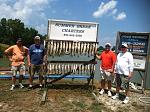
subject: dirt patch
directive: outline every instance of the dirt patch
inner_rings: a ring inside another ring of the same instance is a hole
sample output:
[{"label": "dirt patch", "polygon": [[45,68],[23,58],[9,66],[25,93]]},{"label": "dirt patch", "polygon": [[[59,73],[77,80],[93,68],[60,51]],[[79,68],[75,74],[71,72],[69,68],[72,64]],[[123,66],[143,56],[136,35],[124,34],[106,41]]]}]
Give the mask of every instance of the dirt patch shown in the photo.
[{"label": "dirt patch", "polygon": [[[139,101],[139,97],[146,96],[150,96],[150,91],[145,91],[145,94],[141,94],[133,92],[131,92],[130,97],[130,101],[128,104],[124,104],[119,100],[113,100],[106,95],[108,94],[100,95],[99,96],[97,89],[95,89],[94,93],[96,94],[99,100],[99,102],[97,102],[93,96],[91,91],[88,90],[91,89],[82,82],[83,83],[69,81],[65,82],[63,81],[53,85],[50,85],[48,88],[47,97],[46,101],[44,105],[41,105],[41,99],[45,89],[41,89],[37,86],[36,85],[34,89],[28,89],[28,80],[24,81],[25,85],[25,88],[21,89],[17,86],[14,91],[9,91],[10,86],[12,81],[8,80],[1,80],[0,83],[0,112],[51,112],[102,112],[120,112],[124,111],[141,112],[148,112],[150,109],[150,105],[145,104]],[[37,84],[37,80],[35,80],[33,84]]]},{"label": "dirt patch", "polygon": [[[96,102],[91,93],[88,89],[87,86],[78,84],[78,85],[72,84],[74,85],[66,84],[58,84],[50,86],[47,93],[47,97],[46,101],[44,105],[41,105],[41,99],[45,89],[40,89],[38,86],[31,90],[27,88],[28,84],[25,85],[25,88],[21,89],[18,87],[16,87],[14,91],[10,91],[9,89],[11,84],[11,81],[9,80],[1,80],[0,83],[0,111],[3,112],[51,112],[49,111],[54,112],[99,112],[103,109],[103,105],[100,105]],[[29,81],[25,81],[26,84]]]},{"label": "dirt patch", "polygon": [[[110,97],[107,96],[107,92],[106,90],[106,94],[100,95],[99,95],[98,91],[95,92],[99,101],[99,103],[101,103],[105,105],[103,106],[110,110],[114,112],[149,112],[150,108],[150,104],[144,103],[139,100],[140,97],[150,97],[150,91],[148,90],[144,92],[144,94],[139,93],[135,92],[130,92],[129,103],[125,104],[122,104],[122,102],[125,96],[123,94],[125,93],[122,91],[119,96],[119,99],[114,100]],[[116,91],[113,91],[113,95],[114,93]]]}]

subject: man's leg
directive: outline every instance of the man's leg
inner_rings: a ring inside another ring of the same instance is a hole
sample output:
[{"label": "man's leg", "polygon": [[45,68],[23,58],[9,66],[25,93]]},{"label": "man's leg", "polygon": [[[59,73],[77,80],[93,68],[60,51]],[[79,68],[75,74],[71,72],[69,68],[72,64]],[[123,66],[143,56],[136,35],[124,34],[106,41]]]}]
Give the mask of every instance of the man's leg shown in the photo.
[{"label": "man's leg", "polygon": [[32,88],[33,84],[33,79],[35,71],[34,68],[35,70],[34,65],[31,65],[29,69],[30,76],[29,79],[29,88]]},{"label": "man's leg", "polygon": [[105,79],[101,79],[101,88],[104,89],[105,89],[105,83],[106,83]]},{"label": "man's leg", "polygon": [[101,85],[101,89],[99,93],[101,95],[105,92],[105,90],[104,92],[106,80],[104,79],[106,79],[106,75],[102,69],[101,71],[101,76],[102,74],[100,84]]},{"label": "man's leg", "polygon": [[43,65],[38,66],[40,67],[39,70],[39,74],[38,72],[39,76],[39,81],[40,87],[42,87],[43,81],[43,74],[44,72]]},{"label": "man's leg", "polygon": [[106,81],[108,82],[108,96],[111,97],[112,96],[111,91],[112,84],[111,80]]},{"label": "man's leg", "polygon": [[23,76],[25,75],[26,71],[25,65],[20,65],[19,68],[19,82],[20,88],[21,88],[25,87],[22,85]]},{"label": "man's leg", "polygon": [[12,81],[13,83],[11,84],[15,86],[16,80],[16,76],[12,76]]},{"label": "man's leg", "polygon": [[129,102],[129,81],[127,77],[123,77],[125,78],[125,83],[124,81],[125,87],[125,96],[126,96],[123,102],[124,104],[125,102],[125,104]]},{"label": "man's leg", "polygon": [[121,83],[122,83],[120,74],[116,74],[116,85],[117,83],[116,88],[116,95],[115,95],[111,98],[114,99],[119,98],[119,92],[121,87]]},{"label": "man's leg", "polygon": [[17,68],[18,67],[12,66],[11,71],[12,69],[12,85],[10,89],[10,90],[14,90],[16,81]]}]

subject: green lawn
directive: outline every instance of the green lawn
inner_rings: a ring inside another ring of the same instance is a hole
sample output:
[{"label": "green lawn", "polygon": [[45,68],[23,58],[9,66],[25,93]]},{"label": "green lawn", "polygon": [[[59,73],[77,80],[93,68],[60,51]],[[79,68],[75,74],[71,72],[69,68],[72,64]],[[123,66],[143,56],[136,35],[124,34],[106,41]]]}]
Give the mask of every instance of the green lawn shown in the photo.
[{"label": "green lawn", "polygon": [[4,56],[3,58],[0,58],[0,67],[10,67],[11,62],[8,60],[9,59]]}]

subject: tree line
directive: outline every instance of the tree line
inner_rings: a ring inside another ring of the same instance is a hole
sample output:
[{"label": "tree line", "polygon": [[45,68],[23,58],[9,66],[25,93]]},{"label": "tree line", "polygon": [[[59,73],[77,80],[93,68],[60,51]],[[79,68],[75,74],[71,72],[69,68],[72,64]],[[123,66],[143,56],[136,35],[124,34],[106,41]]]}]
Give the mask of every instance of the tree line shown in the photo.
[{"label": "tree line", "polygon": [[33,44],[34,40],[33,42],[34,36],[38,35],[43,39],[45,39],[46,35],[44,36],[42,36],[42,35],[38,33],[38,31],[31,27],[32,28],[25,27],[24,23],[19,19],[10,19],[2,18],[0,21],[0,43],[5,44],[12,45],[16,44],[17,37],[18,38],[22,38],[23,44],[28,47],[32,44]]},{"label": "tree line", "polygon": [[[46,35],[42,36],[42,35],[38,33],[38,31],[31,27],[32,28],[25,27],[24,23],[19,19],[10,19],[2,18],[0,21],[0,43],[9,45],[13,45],[17,43],[16,42],[17,38],[22,38],[23,42],[23,44],[27,47],[29,47],[32,43],[33,45],[34,40],[34,36],[39,35],[42,39],[43,41],[46,37]],[[101,46],[99,46],[98,50],[102,51],[105,49]],[[112,50],[115,50],[115,46],[114,47],[113,45]]]}]

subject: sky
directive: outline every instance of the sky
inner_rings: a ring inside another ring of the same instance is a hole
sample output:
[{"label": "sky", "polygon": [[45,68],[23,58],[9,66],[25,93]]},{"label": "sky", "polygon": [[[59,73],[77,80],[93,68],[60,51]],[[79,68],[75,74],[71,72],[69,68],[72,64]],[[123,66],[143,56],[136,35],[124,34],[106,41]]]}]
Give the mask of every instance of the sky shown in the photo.
[{"label": "sky", "polygon": [[32,27],[36,29],[39,33],[44,35],[47,34],[47,27],[48,19],[69,20],[76,21],[95,22],[99,24],[98,34],[98,38],[99,46],[103,46],[108,42],[112,44],[112,46],[115,45],[116,41],[117,32],[119,31],[124,32],[150,32],[150,0],[0,0],[0,18],[15,19],[15,18],[20,19],[24,23],[26,27]]}]

